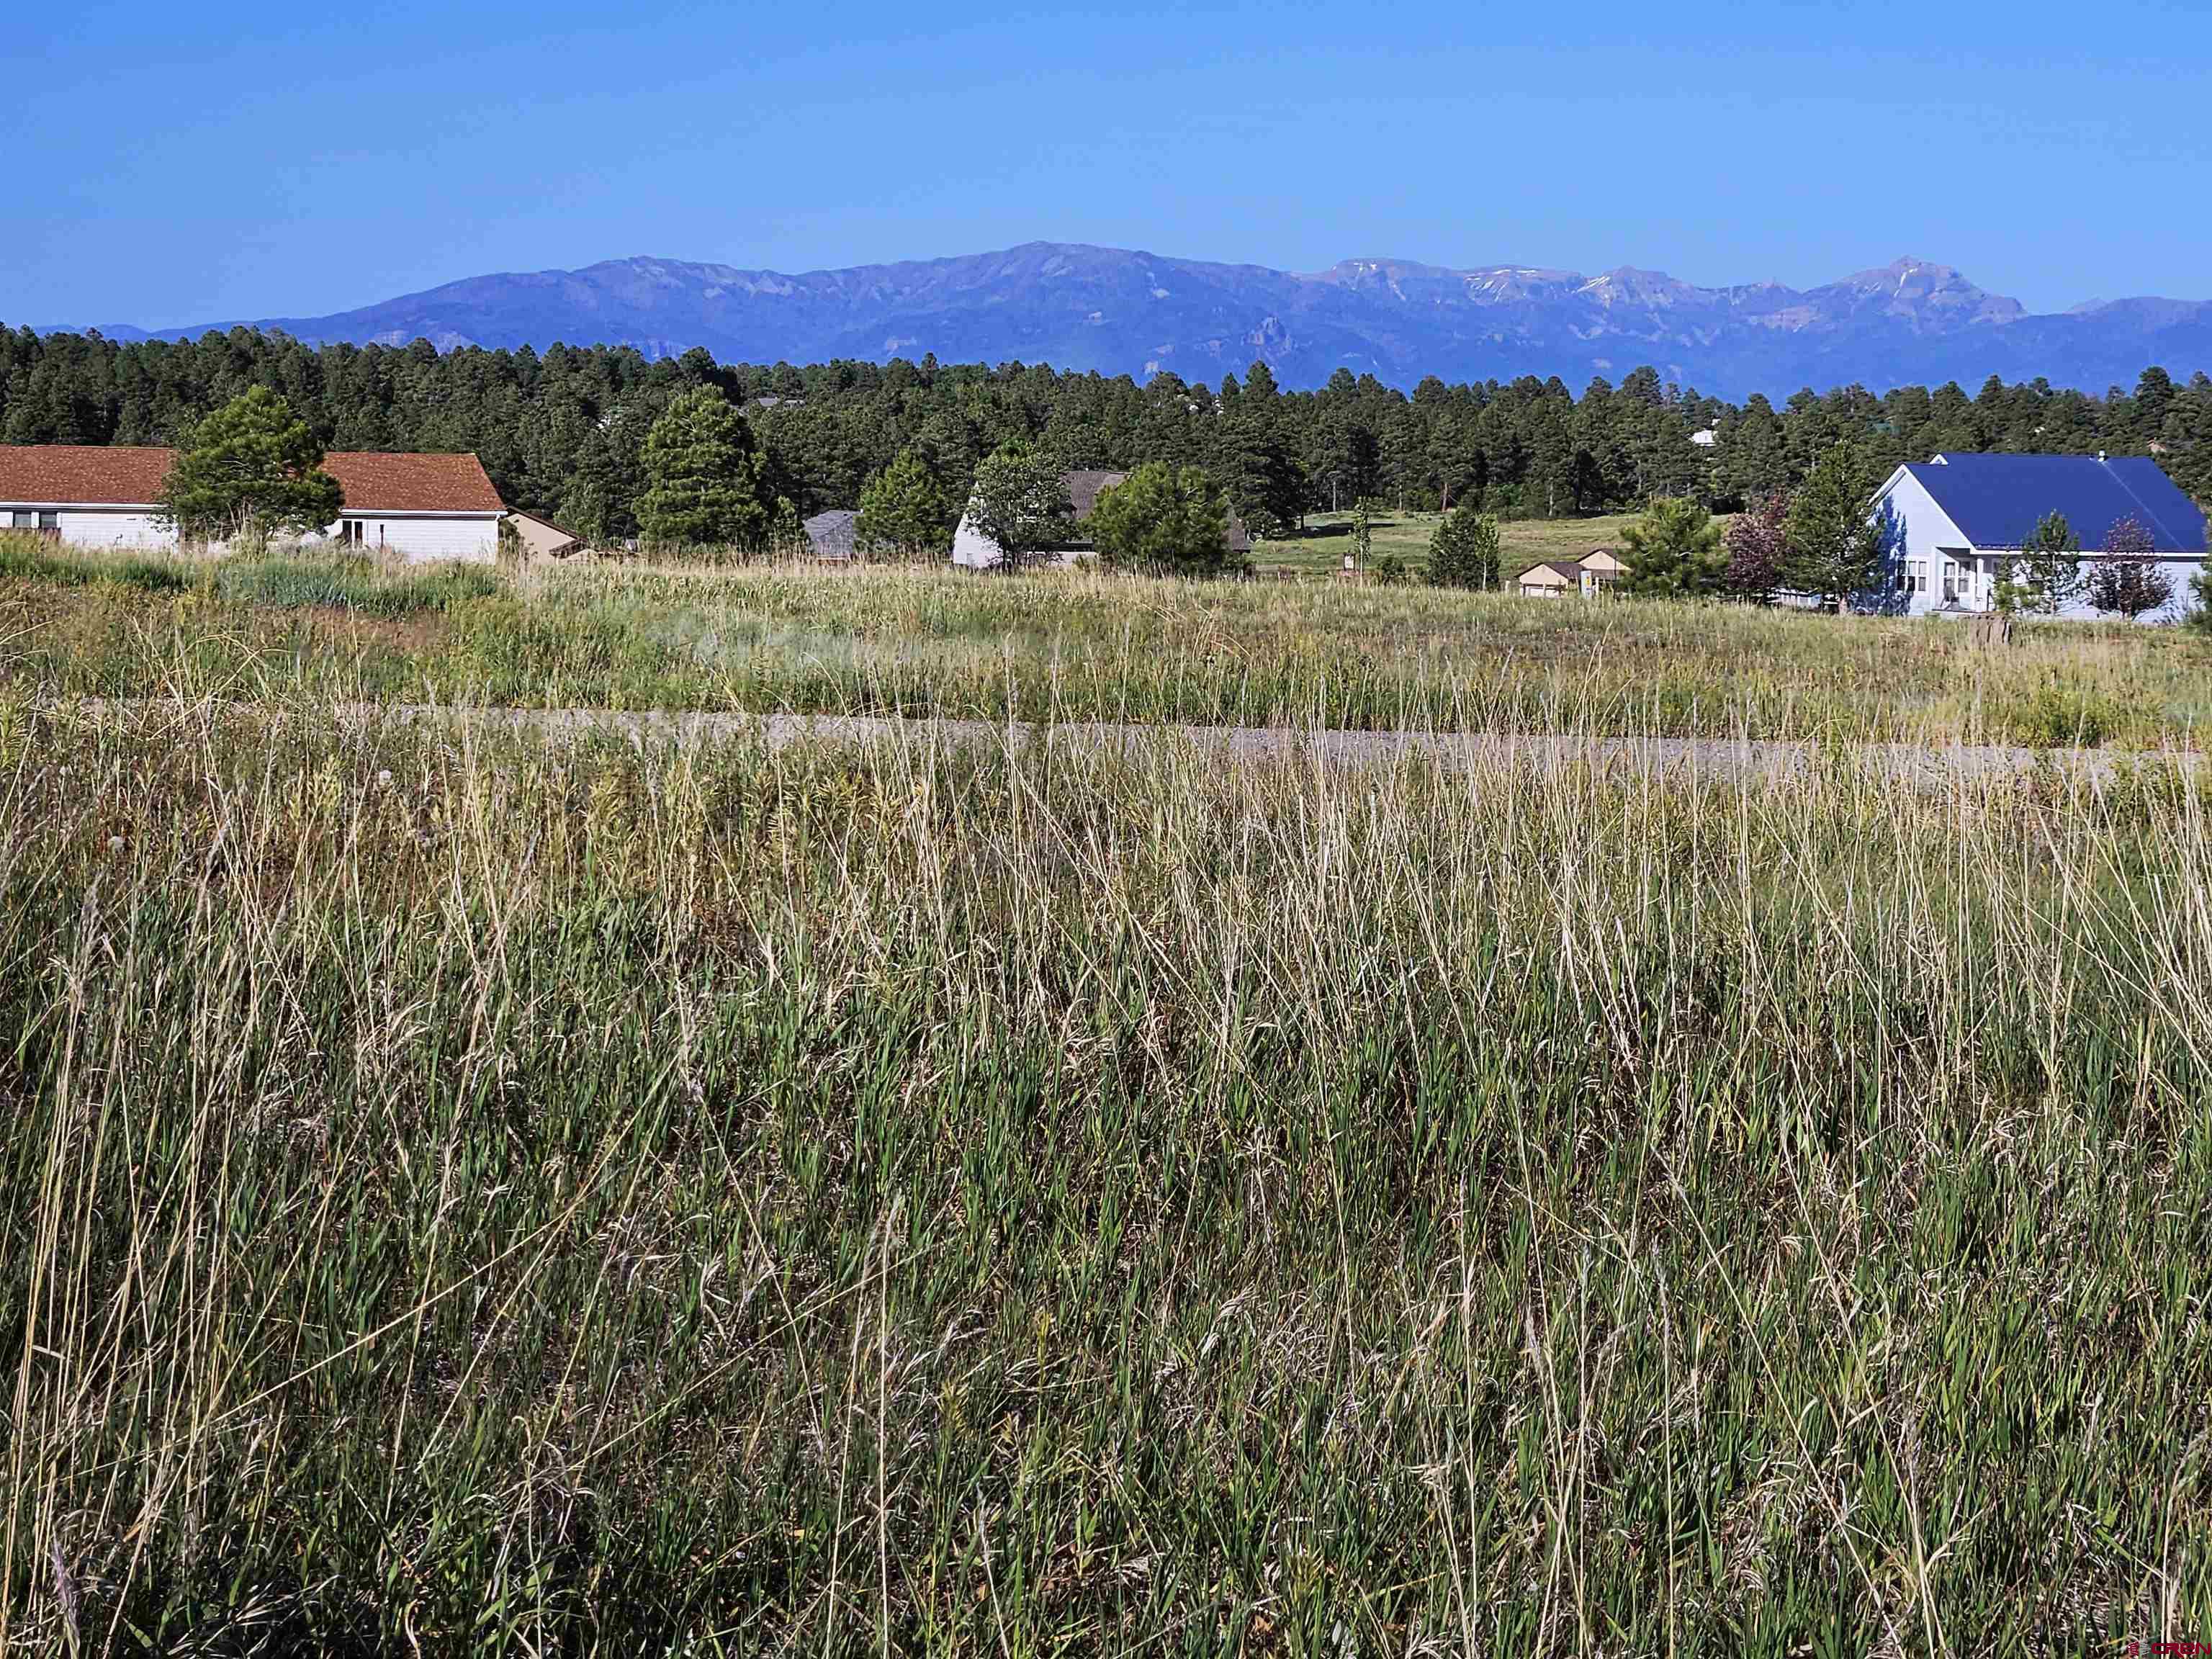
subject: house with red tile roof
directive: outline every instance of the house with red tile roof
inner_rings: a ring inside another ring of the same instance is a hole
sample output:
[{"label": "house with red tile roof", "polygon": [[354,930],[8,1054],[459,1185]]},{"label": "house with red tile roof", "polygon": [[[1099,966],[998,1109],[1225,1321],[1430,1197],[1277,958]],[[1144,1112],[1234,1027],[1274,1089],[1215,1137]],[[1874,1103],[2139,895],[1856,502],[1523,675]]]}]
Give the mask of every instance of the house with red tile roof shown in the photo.
[{"label": "house with red tile roof", "polygon": [[[410,560],[457,559],[490,562],[495,557],[504,505],[475,455],[335,452],[325,454],[322,467],[340,484],[343,500],[341,518],[323,534],[365,552],[375,550]],[[160,494],[176,452],[162,447],[0,444],[0,528],[33,532],[77,545],[169,549],[178,544],[177,532],[161,515]]]}]

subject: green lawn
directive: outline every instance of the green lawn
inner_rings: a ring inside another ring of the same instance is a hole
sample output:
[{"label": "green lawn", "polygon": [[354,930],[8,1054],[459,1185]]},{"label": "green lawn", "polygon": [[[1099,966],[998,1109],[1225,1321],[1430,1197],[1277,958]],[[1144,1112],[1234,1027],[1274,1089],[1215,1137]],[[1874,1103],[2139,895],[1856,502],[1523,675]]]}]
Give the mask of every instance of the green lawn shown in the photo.
[{"label": "green lawn", "polygon": [[[1504,573],[1509,578],[1541,560],[1578,559],[1596,547],[1618,548],[1621,529],[1634,515],[1613,514],[1577,519],[1510,520],[1500,522]],[[1348,513],[1309,514],[1304,530],[1294,537],[1267,540],[1255,544],[1252,559],[1261,568],[1288,567],[1307,574],[1328,574],[1338,570],[1352,545],[1352,515]],[[1429,542],[1443,515],[1431,512],[1386,513],[1378,511],[1370,520],[1373,559],[1395,554],[1415,573],[1425,568]]]}]

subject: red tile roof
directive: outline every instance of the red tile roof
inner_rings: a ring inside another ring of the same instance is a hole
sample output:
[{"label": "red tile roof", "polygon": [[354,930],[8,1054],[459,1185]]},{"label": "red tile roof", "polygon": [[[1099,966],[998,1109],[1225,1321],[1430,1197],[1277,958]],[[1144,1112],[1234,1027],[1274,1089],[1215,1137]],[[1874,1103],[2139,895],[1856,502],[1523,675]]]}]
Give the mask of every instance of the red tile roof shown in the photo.
[{"label": "red tile roof", "polygon": [[475,454],[406,454],[332,452],[324,457],[323,468],[342,485],[347,511],[500,513],[505,510],[501,499]]},{"label": "red tile roof", "polygon": [[[176,451],[157,447],[45,445],[0,446],[0,503],[75,505],[147,505],[156,501]],[[475,454],[398,454],[340,452],[325,454],[323,465],[343,489],[349,511],[495,513],[504,511],[501,501]]]},{"label": "red tile roof", "polygon": [[100,504],[149,505],[155,502],[175,453],[168,448],[51,445],[0,446],[0,502],[53,505]]}]

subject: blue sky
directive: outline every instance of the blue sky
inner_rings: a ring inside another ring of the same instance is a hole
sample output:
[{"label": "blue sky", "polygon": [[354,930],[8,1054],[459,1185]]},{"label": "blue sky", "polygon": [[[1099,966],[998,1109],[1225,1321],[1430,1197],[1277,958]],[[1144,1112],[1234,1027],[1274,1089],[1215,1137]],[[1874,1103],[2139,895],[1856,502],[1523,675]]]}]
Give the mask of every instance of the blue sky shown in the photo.
[{"label": "blue sky", "polygon": [[314,9],[245,3],[208,11],[139,0],[95,0],[19,19],[0,40],[9,96],[0,118],[16,208],[0,251],[0,320],[175,324],[331,311],[489,270],[569,266],[638,253],[793,270],[978,251],[1033,239],[1083,240],[1300,270],[1377,254],[1453,265],[1516,261],[1593,270],[1632,263],[1705,283],[1772,278],[1806,286],[1906,254],[1943,261],[2039,310],[2137,292],[2212,298],[2212,6],[2166,0],[2057,3],[1674,3],[1141,4],[1075,8],[533,3]]}]

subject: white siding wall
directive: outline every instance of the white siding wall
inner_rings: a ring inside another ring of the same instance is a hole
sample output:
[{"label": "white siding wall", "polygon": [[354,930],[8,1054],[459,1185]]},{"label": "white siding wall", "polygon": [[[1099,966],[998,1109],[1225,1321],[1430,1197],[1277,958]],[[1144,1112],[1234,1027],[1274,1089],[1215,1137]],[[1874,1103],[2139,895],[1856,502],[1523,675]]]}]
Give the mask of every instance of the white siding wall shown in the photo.
[{"label": "white siding wall", "polygon": [[[58,514],[59,536],[65,544],[95,548],[104,547],[167,549],[178,545],[174,530],[160,523],[155,513],[141,510],[85,508],[63,508]],[[8,522],[6,508],[0,508],[0,525]]]},{"label": "white siding wall", "polygon": [[963,513],[957,530],[951,554],[952,562],[957,566],[978,569],[996,568],[1002,561],[1002,553],[996,542],[984,535],[975,527],[969,515]]},{"label": "white siding wall", "polygon": [[[957,567],[977,569],[994,569],[1003,564],[1003,552],[996,543],[975,528],[964,513],[957,529],[951,559]],[[1095,561],[1097,556],[1092,548],[1064,548],[1033,558],[1029,569],[1070,569]]]},{"label": "white siding wall", "polygon": [[1877,511],[1885,502],[1895,517],[1901,535],[1896,554],[1905,570],[1920,577],[1907,597],[1907,615],[1923,616],[1945,608],[1944,580],[1948,563],[1955,563],[1958,555],[1965,550],[1965,538],[1912,475],[1900,471],[1877,502]]},{"label": "white siding wall", "polygon": [[[447,559],[489,563],[496,559],[498,514],[487,514],[429,517],[385,517],[361,514],[361,551],[397,554],[413,562]],[[357,516],[348,514],[345,522],[349,525]]]}]

